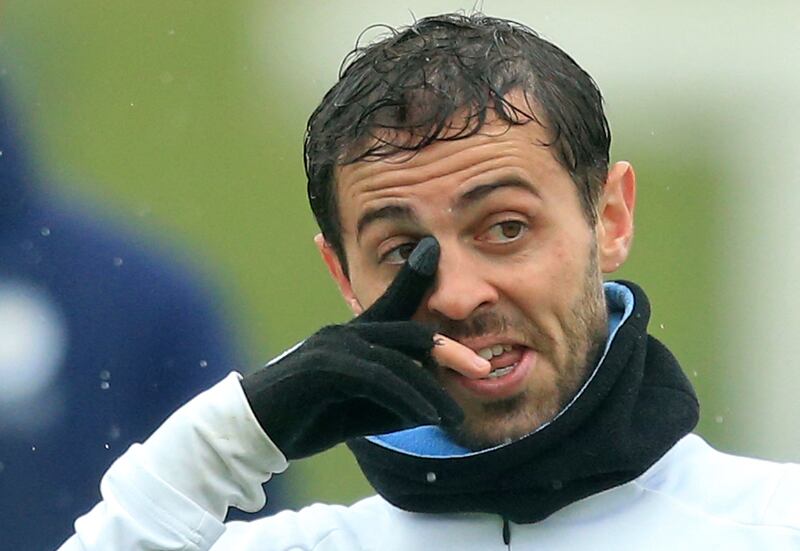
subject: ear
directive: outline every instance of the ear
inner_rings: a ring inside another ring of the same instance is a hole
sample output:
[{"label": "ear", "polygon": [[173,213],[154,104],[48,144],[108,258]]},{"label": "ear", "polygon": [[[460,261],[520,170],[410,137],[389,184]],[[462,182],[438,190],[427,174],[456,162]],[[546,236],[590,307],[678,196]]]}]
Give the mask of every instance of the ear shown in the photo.
[{"label": "ear", "polygon": [[599,205],[597,227],[597,237],[599,261],[599,265],[602,272],[607,274],[615,271],[627,260],[632,244],[634,229],[634,213],[636,194],[636,180],[633,168],[628,162],[617,162],[611,168],[604,186]]},{"label": "ear", "polygon": [[331,276],[337,285],[341,294],[353,313],[357,316],[363,312],[363,308],[358,300],[355,296],[349,279],[345,274],[340,261],[333,249],[327,242],[322,234],[320,233],[314,237],[314,241]]}]

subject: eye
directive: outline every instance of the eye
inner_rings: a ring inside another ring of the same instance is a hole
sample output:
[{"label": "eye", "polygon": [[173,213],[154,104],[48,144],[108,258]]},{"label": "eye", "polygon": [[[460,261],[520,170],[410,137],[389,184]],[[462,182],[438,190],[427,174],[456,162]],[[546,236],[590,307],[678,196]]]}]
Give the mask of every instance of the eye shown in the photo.
[{"label": "eye", "polygon": [[417,244],[416,242],[407,242],[393,248],[380,257],[380,262],[390,264],[401,264],[405,263]]},{"label": "eye", "polygon": [[518,239],[527,231],[528,227],[524,222],[517,220],[508,220],[492,225],[480,238],[480,240],[496,244],[510,243]]}]

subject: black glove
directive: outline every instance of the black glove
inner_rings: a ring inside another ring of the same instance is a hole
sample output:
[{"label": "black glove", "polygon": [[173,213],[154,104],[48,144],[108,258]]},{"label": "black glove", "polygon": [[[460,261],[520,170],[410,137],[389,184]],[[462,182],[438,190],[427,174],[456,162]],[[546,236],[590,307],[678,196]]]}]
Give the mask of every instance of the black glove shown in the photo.
[{"label": "black glove", "polygon": [[439,255],[439,244],[433,237],[425,237],[417,246],[386,292],[366,311],[347,324],[326,326],[296,347],[242,380],[243,389],[261,427],[288,459],[297,459],[315,454],[353,437],[390,432],[421,425],[440,424],[453,427],[463,421],[463,412],[442,388],[431,372],[434,330],[410,320],[435,277]]}]

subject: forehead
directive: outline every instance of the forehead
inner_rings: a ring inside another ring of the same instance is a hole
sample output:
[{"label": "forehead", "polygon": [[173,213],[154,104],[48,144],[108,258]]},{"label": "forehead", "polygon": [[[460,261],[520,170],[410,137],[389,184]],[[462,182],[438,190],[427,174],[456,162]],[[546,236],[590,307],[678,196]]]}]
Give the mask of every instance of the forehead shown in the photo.
[{"label": "forehead", "polygon": [[440,140],[414,153],[403,152],[377,160],[361,161],[339,167],[337,171],[337,195],[343,232],[350,233],[354,230],[359,213],[378,204],[410,200],[421,200],[427,203],[447,202],[473,185],[511,178],[526,181],[536,187],[552,187],[553,180],[565,180],[571,184],[568,173],[558,162],[547,145],[549,138],[547,129],[535,122],[515,126],[504,122],[493,121],[484,125],[477,135],[450,141]]}]

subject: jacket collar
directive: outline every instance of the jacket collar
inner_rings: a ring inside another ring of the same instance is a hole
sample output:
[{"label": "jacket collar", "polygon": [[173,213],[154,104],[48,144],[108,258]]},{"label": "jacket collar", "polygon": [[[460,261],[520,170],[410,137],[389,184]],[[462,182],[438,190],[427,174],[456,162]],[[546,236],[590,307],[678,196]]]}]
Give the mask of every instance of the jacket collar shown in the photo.
[{"label": "jacket collar", "polygon": [[433,513],[474,512],[494,513],[518,523],[536,522],[577,500],[629,481],[641,475],[697,424],[699,408],[693,389],[675,359],[665,347],[647,333],[650,310],[646,295],[638,286],[628,282],[620,282],[633,296],[633,304],[628,316],[618,326],[597,368],[577,396],[553,421],[519,440],[487,450],[471,453],[421,454],[386,443],[392,439],[356,439],[348,443],[368,480],[385,499],[402,510]]}]

